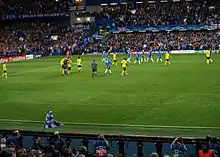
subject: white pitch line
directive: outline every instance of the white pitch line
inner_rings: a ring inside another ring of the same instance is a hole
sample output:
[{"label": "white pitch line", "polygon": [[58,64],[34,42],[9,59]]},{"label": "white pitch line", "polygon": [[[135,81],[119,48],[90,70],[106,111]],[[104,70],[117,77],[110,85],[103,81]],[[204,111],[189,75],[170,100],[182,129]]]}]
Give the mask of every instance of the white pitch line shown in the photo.
[{"label": "white pitch line", "polygon": [[[172,129],[170,128],[177,129],[213,129],[220,130],[220,127],[211,127],[195,126],[171,126],[155,125],[140,125],[124,124],[109,124],[93,123],[85,123],[69,122],[62,122],[63,124],[70,125],[80,125],[95,126],[112,127],[128,127],[145,128],[168,128]],[[42,124],[45,122],[41,121],[24,120],[23,120],[3,119],[0,119],[0,123],[3,122],[7,122],[11,123],[9,122],[22,123],[37,123]]]},{"label": "white pitch line", "polygon": [[23,72],[25,73],[35,72],[38,71],[42,71],[56,67],[59,67],[56,65],[54,66],[47,67],[43,68],[35,69],[28,71]]},{"label": "white pitch line", "polygon": [[42,71],[56,67],[58,67],[57,64],[56,66],[52,66],[48,67],[35,69],[31,70],[18,73],[16,73],[16,72],[11,75],[15,74],[19,74],[19,75],[21,74],[25,74],[38,71]]}]

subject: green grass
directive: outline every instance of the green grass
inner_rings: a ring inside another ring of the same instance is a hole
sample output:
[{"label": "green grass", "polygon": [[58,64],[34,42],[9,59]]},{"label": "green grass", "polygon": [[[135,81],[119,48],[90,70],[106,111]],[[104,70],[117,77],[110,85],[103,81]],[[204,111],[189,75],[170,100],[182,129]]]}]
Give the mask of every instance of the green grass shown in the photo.
[{"label": "green grass", "polygon": [[[73,73],[68,76],[61,76],[59,62],[62,57],[51,57],[8,64],[8,73],[9,79],[0,79],[0,119],[25,120],[44,121],[46,111],[53,110],[56,119],[63,122],[82,123],[117,124],[148,125],[155,125],[155,127],[139,126],[133,126],[121,127],[117,126],[79,125],[68,125],[58,128],[61,131],[69,132],[71,131],[97,133],[97,132],[110,133],[135,134],[153,135],[157,136],[162,135],[172,136],[176,135],[185,136],[205,136],[208,134],[220,137],[220,94],[219,95],[220,87],[220,57],[218,54],[213,56],[214,64],[206,65],[204,55],[172,55],[171,66],[165,66],[160,63],[152,63],[137,65],[130,64],[128,67],[129,76],[125,77],[120,76],[120,66],[116,67],[112,67],[113,74],[110,76],[103,75],[105,67],[100,61],[102,56],[85,56],[82,58],[83,62],[83,72],[77,74],[75,65],[73,68]],[[4,122],[0,120],[0,128],[15,129],[41,130],[42,125],[38,123],[12,122]],[[91,79],[90,61],[95,58],[98,62],[98,78],[94,80]],[[219,127],[219,128],[188,128],[182,129],[177,127],[167,128],[156,126],[184,126]],[[120,61],[123,56],[119,56]]]}]

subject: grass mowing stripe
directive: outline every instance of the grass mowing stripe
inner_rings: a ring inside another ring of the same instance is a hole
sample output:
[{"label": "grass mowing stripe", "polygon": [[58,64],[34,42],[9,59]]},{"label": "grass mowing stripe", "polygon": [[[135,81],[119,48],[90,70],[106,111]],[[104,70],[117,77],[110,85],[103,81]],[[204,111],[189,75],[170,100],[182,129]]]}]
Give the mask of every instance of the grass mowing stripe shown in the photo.
[{"label": "grass mowing stripe", "polygon": [[[220,130],[220,127],[210,127],[194,126],[170,126],[154,125],[140,125],[124,124],[109,124],[93,123],[85,123],[69,122],[61,122],[64,123],[66,125],[79,125],[96,126],[105,126],[112,127],[110,126],[117,127],[128,127],[145,128],[166,128],[183,129],[213,129]],[[41,121],[24,120],[20,120],[4,119],[0,119],[0,122],[7,122],[24,123],[38,123],[42,124],[45,122]]]},{"label": "grass mowing stripe", "polygon": [[[194,129],[171,129],[151,128],[128,128],[122,127],[124,128],[114,127],[106,127],[82,126],[78,125],[72,126],[68,125],[64,125],[64,126],[56,128],[45,130],[48,132],[54,132],[56,131],[68,133],[72,132],[87,133],[112,134],[116,134],[121,135],[121,134],[125,135],[138,136],[142,135],[143,136],[154,136],[158,134],[161,136],[171,137],[176,136],[187,137],[195,137],[194,133],[195,131]],[[24,123],[6,123],[2,122],[1,124],[0,122],[0,126],[6,126],[5,129],[20,130],[28,130],[43,131],[42,129],[43,125],[35,123],[36,124]],[[203,138],[209,134],[210,134],[210,130],[206,129],[197,130],[199,129],[196,130],[196,136],[198,138]],[[219,135],[219,130],[211,130],[214,135]]]},{"label": "grass mowing stripe", "polygon": [[[29,71],[19,72],[19,74],[25,74],[34,72],[47,70],[53,68],[57,67],[58,68],[61,66],[59,65],[53,65],[55,66],[44,67],[46,68],[41,68],[30,70]],[[76,67],[76,63],[73,63],[72,67]],[[92,62],[90,61],[84,61],[84,63],[87,62]],[[11,74],[17,74],[17,72],[13,73]]]}]

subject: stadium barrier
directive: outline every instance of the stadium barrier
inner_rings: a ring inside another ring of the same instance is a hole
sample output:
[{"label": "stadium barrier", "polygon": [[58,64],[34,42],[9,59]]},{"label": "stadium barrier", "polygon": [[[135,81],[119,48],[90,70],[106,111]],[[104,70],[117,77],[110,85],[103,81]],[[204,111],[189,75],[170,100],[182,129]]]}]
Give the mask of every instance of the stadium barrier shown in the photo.
[{"label": "stadium barrier", "polygon": [[[150,143],[154,143],[156,152],[161,156],[162,156],[163,152],[163,144],[171,143],[174,139],[174,137],[151,136],[129,135],[109,134],[104,134],[105,138],[109,141],[116,141],[118,145],[118,147],[119,153],[124,154],[125,152],[125,142],[135,142],[137,143],[136,148],[137,146],[137,155],[138,157],[143,156],[143,143],[147,142]],[[91,140],[97,140],[98,134],[92,134],[86,133],[88,134],[81,133],[77,133],[74,132],[70,133],[59,133],[61,138],[69,138],[73,140],[74,139],[80,139],[84,141],[82,146],[85,146],[88,150],[88,141]],[[54,135],[54,133],[50,132],[28,131],[23,130],[19,131],[24,138],[27,137],[32,137],[37,136],[42,137],[46,137],[46,138],[55,136]],[[184,143],[187,144],[197,144],[206,143],[207,140],[204,138],[184,138]],[[14,130],[0,130],[0,134],[5,135],[13,135]]]}]

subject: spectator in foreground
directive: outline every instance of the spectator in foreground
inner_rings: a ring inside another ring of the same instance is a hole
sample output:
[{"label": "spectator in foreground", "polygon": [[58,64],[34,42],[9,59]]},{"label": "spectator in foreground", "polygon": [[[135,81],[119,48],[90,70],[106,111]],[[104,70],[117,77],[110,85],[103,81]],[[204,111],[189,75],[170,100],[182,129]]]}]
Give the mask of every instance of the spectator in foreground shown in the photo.
[{"label": "spectator in foreground", "polygon": [[17,130],[13,132],[13,136],[12,143],[15,144],[16,148],[23,148],[23,137],[18,130]]},{"label": "spectator in foreground", "polygon": [[172,143],[171,142],[170,148],[172,149],[173,153],[173,157],[184,157],[185,155],[185,151],[186,153],[187,149],[183,142],[183,139],[181,137],[177,137],[177,139],[176,137]]},{"label": "spectator in foreground", "polygon": [[1,150],[7,146],[6,143],[7,142],[6,137],[3,136],[1,139],[1,143],[0,148]]},{"label": "spectator in foreground", "polygon": [[157,153],[151,153],[150,157],[159,157]]},{"label": "spectator in foreground", "polygon": [[204,144],[201,150],[199,150],[199,157],[215,157],[214,152],[210,149],[209,148],[207,144]]},{"label": "spectator in foreground", "polygon": [[215,156],[219,156],[220,154],[220,145],[217,138],[215,137],[212,138],[208,136],[206,138],[208,141],[209,145],[209,149],[211,149],[215,155]]},{"label": "spectator in foreground", "polygon": [[96,140],[94,146],[95,144],[95,153],[97,157],[107,157],[108,155],[108,150],[109,144],[107,140],[105,139],[104,135],[98,135],[98,139]]}]

